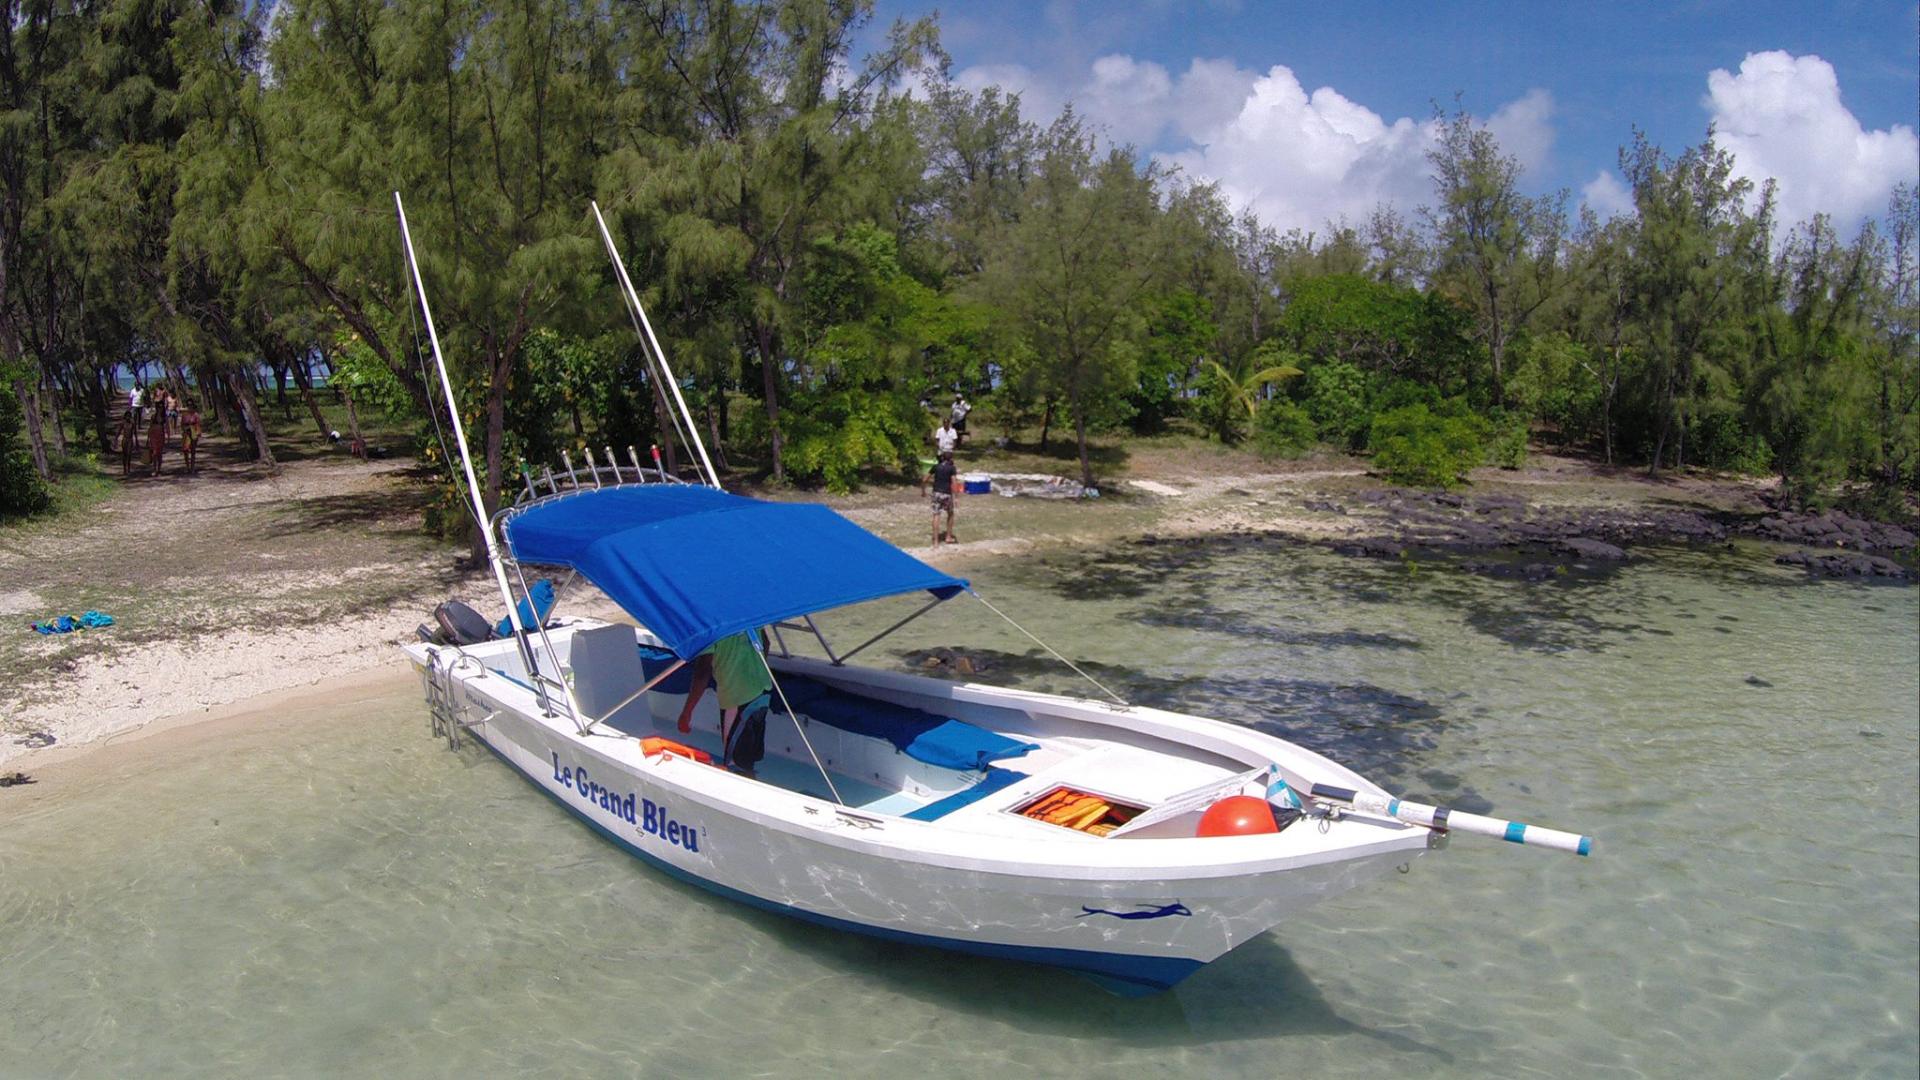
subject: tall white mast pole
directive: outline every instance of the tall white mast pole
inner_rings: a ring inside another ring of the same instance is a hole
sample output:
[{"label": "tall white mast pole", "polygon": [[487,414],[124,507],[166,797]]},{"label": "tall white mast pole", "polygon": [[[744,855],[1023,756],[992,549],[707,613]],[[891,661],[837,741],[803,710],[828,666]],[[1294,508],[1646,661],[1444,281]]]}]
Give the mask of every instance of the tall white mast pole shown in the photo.
[{"label": "tall white mast pole", "polygon": [[717,489],[721,487],[695,422],[651,326],[596,201],[591,203],[598,227],[638,329],[655,356],[686,424],[687,432],[700,459],[709,485]]},{"label": "tall white mast pole", "polygon": [[395,191],[394,200],[413,284],[422,311],[465,475],[477,526],[482,534],[491,568],[507,608],[513,629],[532,670],[531,657],[519,613],[488,518],[472,462],[469,448],[418,266],[400,193]]}]

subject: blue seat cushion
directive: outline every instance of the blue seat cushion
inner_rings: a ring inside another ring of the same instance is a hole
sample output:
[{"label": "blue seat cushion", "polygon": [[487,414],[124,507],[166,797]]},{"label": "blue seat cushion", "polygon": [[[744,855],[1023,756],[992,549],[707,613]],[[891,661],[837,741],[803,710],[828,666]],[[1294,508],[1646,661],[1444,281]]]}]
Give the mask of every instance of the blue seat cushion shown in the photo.
[{"label": "blue seat cushion", "polygon": [[1019,741],[959,720],[892,703],[847,693],[802,676],[787,676],[779,682],[792,709],[813,719],[848,732],[884,739],[909,756],[926,763],[959,771],[983,770],[993,761],[1018,757],[1038,748],[1037,744]]}]

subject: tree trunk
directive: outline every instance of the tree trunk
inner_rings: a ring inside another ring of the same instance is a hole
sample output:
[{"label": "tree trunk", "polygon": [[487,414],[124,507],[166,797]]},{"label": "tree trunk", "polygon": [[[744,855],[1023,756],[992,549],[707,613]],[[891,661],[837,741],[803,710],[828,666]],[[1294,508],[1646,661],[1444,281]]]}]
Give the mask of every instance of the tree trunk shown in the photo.
[{"label": "tree trunk", "polygon": [[287,387],[288,365],[283,363],[272,365],[277,386],[277,401],[283,412],[283,419],[290,422],[292,418],[291,404],[287,395]]},{"label": "tree trunk", "polygon": [[226,381],[235,397],[244,425],[251,429],[251,436],[258,461],[270,468],[277,467],[266,436],[254,395],[251,380],[244,371],[229,370],[226,374]]},{"label": "tree trunk", "polygon": [[1054,413],[1054,400],[1049,396],[1044,405],[1042,426],[1039,442],[1039,452],[1045,453],[1047,446]]},{"label": "tree trunk", "polygon": [[[722,419],[726,408],[724,395],[709,395],[704,410],[711,443],[710,453],[717,468],[723,471],[731,470],[725,455],[722,435]],[[713,399],[719,397],[718,409]]]},{"label": "tree trunk", "polygon": [[773,327],[763,321],[756,326],[757,344],[762,363],[763,389],[769,425],[773,478],[776,483],[784,483],[783,438],[779,422],[778,375],[773,338]]},{"label": "tree trunk", "polygon": [[667,391],[662,384],[664,376],[657,375],[648,379],[654,411],[659,444],[662,448],[665,468],[669,473],[677,475],[678,469],[676,441],[673,434],[676,429],[666,396]]},{"label": "tree trunk", "polygon": [[318,404],[312,388],[311,377],[304,359],[297,359],[291,364],[292,372],[300,394],[310,413],[323,439],[331,438],[332,432]]},{"label": "tree trunk", "polygon": [[24,375],[16,380],[15,389],[26,425],[29,444],[35,467],[43,480],[53,482],[53,477],[46,451],[37,383],[35,376]]},{"label": "tree trunk", "polygon": [[355,456],[365,457],[365,446],[358,420],[356,404],[350,394],[343,394],[349,421],[351,444]]},{"label": "tree trunk", "polygon": [[1090,489],[1095,485],[1091,468],[1086,433],[1085,410],[1076,404],[1071,408],[1074,415],[1075,430],[1082,475],[1081,479],[1084,486]]},{"label": "tree trunk", "polygon": [[63,460],[68,457],[68,448],[60,400],[61,394],[58,382],[49,374],[43,381],[43,391],[46,395],[53,431],[56,455]]}]

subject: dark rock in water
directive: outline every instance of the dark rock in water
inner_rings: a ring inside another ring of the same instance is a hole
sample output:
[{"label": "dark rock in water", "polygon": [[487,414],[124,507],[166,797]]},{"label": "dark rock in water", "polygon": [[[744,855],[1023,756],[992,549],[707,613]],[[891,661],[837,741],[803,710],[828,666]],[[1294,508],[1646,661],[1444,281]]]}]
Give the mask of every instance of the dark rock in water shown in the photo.
[{"label": "dark rock in water", "polygon": [[1912,550],[1918,541],[1913,533],[1899,526],[1856,517],[1840,510],[1831,510],[1816,514],[1788,510],[1762,518],[1746,527],[1746,531],[1767,539],[1819,547],[1840,547],[1869,552],[1898,552]]},{"label": "dark rock in water", "polygon": [[1756,675],[1750,675],[1744,680],[1747,685],[1764,688],[1771,688],[1774,684]]},{"label": "dark rock in water", "polygon": [[1876,739],[1885,737],[1883,733],[1879,731],[1871,729],[1861,729],[1858,733],[1862,738]]},{"label": "dark rock in water", "polygon": [[1345,515],[1347,512],[1344,506],[1327,500],[1309,499],[1303,501],[1302,506],[1309,511],[1330,513]]},{"label": "dark rock in water", "polygon": [[912,664],[925,671],[969,676],[989,670],[994,666],[994,661],[983,655],[961,652],[947,647],[938,647],[906,654],[906,659]]},{"label": "dark rock in water", "polygon": [[1455,508],[1461,508],[1465,506],[1466,501],[1463,496],[1452,493],[1440,493],[1433,496],[1433,502],[1437,505]]},{"label": "dark rock in water", "polygon": [[1549,579],[1560,569],[1556,564],[1544,563],[1527,563],[1522,570],[1523,577],[1527,580],[1534,581]]},{"label": "dark rock in water", "polygon": [[1782,554],[1774,560],[1776,564],[1800,566],[1812,576],[1832,578],[1860,578],[1893,581],[1909,581],[1913,576],[1905,567],[1884,557],[1847,552],[1821,553],[1799,550]]},{"label": "dark rock in water", "polygon": [[0,775],[0,787],[8,787],[36,783],[29,775],[22,772],[16,771],[8,774]]},{"label": "dark rock in water", "polygon": [[1398,558],[1403,556],[1407,550],[1406,545],[1382,538],[1365,538],[1355,541],[1338,545],[1334,549],[1337,553],[1352,556],[1387,558]]},{"label": "dark rock in water", "polygon": [[56,740],[52,734],[42,731],[35,731],[15,740],[16,744],[22,746],[34,749],[43,748],[54,744]]},{"label": "dark rock in water", "polygon": [[1582,537],[1572,537],[1560,541],[1559,546],[1565,550],[1582,557],[1606,561],[1621,561],[1628,557],[1626,552],[1621,548],[1611,544]]}]

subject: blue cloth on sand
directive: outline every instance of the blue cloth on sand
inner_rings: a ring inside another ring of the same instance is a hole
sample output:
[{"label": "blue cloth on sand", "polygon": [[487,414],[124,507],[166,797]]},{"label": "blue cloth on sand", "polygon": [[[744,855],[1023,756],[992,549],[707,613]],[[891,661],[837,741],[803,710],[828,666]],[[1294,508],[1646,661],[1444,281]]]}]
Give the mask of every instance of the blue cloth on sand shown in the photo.
[{"label": "blue cloth on sand", "polygon": [[82,629],[100,628],[113,625],[115,620],[110,616],[94,610],[88,610],[80,616],[62,615],[45,621],[32,623],[30,628],[41,635],[63,634]]}]

